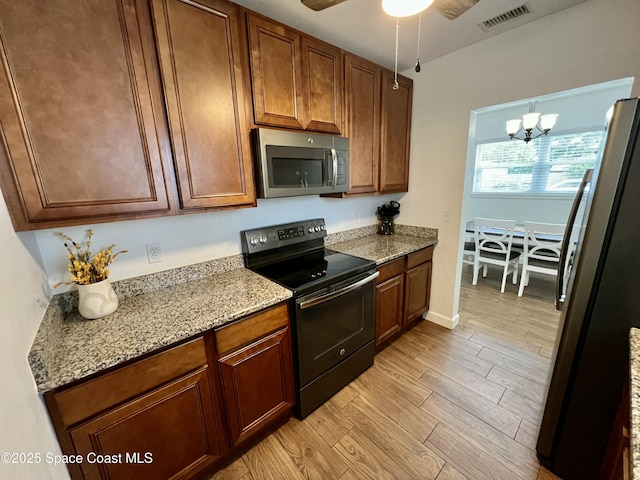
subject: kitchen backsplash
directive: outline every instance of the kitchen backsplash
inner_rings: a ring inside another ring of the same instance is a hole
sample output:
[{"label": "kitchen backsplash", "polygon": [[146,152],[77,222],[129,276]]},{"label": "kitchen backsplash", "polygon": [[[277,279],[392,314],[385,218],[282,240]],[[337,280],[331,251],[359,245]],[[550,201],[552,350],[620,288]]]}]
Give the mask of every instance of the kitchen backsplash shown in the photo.
[{"label": "kitchen backsplash", "polygon": [[[121,299],[160,290],[171,286],[193,281],[239,268],[245,267],[242,254],[237,254],[168,270],[147,274],[113,282],[113,286],[117,296]],[[325,240],[325,245],[329,246],[334,244],[375,234],[378,225],[367,226],[329,234]],[[437,237],[438,229],[396,224],[395,229],[397,234],[425,237]],[[77,308],[78,296],[76,289],[55,296],[54,300],[66,314]]]}]

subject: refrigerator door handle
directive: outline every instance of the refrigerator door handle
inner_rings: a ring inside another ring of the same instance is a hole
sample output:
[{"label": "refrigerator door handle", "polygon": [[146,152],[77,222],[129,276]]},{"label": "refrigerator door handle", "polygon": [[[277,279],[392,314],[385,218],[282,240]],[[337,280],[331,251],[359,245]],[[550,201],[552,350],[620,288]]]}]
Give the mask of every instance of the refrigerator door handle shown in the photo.
[{"label": "refrigerator door handle", "polygon": [[557,310],[562,310],[565,298],[563,292],[565,287],[564,280],[567,262],[567,258],[569,247],[571,243],[571,235],[580,205],[586,190],[587,186],[592,180],[593,169],[587,169],[579,186],[578,191],[574,199],[566,225],[561,248],[556,285],[555,306]]}]

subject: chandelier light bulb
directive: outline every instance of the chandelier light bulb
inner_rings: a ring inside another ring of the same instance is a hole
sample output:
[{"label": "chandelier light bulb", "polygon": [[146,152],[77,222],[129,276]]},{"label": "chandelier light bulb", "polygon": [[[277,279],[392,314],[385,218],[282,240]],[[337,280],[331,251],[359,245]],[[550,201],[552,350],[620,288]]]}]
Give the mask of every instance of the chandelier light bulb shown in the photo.
[{"label": "chandelier light bulb", "polygon": [[395,17],[405,17],[414,15],[419,13],[427,8],[432,4],[434,0],[382,0],[382,9],[389,15]]},{"label": "chandelier light bulb", "polygon": [[537,125],[539,117],[540,117],[540,113],[536,112],[532,112],[534,113],[528,113],[523,115],[523,119],[522,119],[524,130],[529,130],[533,129]]},{"label": "chandelier light bulb", "polygon": [[521,127],[521,120],[519,119],[513,119],[515,120],[510,120],[506,121],[506,130],[508,135],[514,135],[518,133]]},{"label": "chandelier light bulb", "polygon": [[553,128],[557,120],[558,114],[545,114],[547,115],[542,115],[540,118],[540,128],[543,130],[547,131]]}]

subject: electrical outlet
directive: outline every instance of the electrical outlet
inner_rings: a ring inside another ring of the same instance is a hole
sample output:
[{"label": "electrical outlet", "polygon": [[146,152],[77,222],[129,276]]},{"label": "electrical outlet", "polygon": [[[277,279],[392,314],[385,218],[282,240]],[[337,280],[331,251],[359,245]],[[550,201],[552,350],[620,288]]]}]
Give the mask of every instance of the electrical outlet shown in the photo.
[{"label": "electrical outlet", "polygon": [[451,221],[450,217],[451,213],[449,209],[444,209],[443,212],[443,222],[449,222]]},{"label": "electrical outlet", "polygon": [[153,244],[147,244],[146,247],[148,259],[148,263],[157,263],[162,261],[162,253],[160,243],[155,243]]}]

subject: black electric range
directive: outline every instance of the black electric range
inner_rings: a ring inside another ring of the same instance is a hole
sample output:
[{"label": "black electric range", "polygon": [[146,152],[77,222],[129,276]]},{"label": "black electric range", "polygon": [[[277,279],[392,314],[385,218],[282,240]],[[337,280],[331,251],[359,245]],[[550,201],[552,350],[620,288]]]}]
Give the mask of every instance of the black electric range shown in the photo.
[{"label": "black electric range", "polygon": [[325,248],[326,227],[323,218],[271,226],[241,232],[245,266],[259,274],[293,291],[290,308],[297,392],[296,415],[303,418],[373,364],[374,349],[375,279],[378,275],[375,262]]}]

